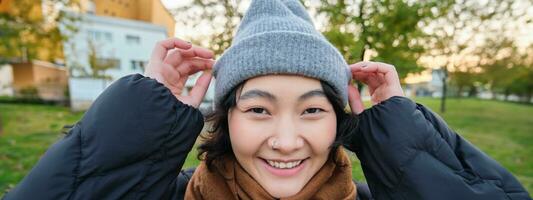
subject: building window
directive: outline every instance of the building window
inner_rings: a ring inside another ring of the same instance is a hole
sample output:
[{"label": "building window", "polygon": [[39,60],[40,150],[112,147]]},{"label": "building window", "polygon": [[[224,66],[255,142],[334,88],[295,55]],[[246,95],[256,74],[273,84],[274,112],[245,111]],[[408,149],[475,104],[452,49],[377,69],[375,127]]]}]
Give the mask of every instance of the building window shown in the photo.
[{"label": "building window", "polygon": [[139,45],[141,41],[139,40],[141,40],[139,36],[130,35],[126,35],[126,44],[131,45]]},{"label": "building window", "polygon": [[146,62],[144,61],[135,60],[131,60],[131,69],[135,71],[144,71],[145,65],[146,67]]},{"label": "building window", "polygon": [[110,32],[104,32],[104,37],[106,42],[112,42],[112,36]]},{"label": "building window", "polygon": [[96,63],[99,68],[110,69],[120,69],[120,60],[115,58],[97,58],[96,61]]},{"label": "building window", "polygon": [[89,39],[96,42],[103,42],[108,43],[112,42],[112,33],[108,32],[99,31],[91,30],[89,32],[88,30]]}]

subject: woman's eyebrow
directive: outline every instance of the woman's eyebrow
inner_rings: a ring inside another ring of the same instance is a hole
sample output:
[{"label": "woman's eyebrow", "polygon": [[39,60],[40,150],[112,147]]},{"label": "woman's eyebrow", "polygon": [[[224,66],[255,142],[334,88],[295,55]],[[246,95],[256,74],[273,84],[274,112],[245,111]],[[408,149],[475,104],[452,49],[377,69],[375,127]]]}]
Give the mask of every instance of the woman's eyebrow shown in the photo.
[{"label": "woman's eyebrow", "polygon": [[307,92],[299,97],[298,100],[299,101],[303,101],[309,98],[317,96],[322,97],[326,97],[325,93],[321,90],[319,89],[315,89],[317,90],[312,90]]},{"label": "woman's eyebrow", "polygon": [[272,101],[276,101],[276,97],[273,95],[265,91],[255,89],[253,90],[247,91],[239,97],[239,100],[244,100],[252,98],[261,97],[261,98],[265,98]]}]

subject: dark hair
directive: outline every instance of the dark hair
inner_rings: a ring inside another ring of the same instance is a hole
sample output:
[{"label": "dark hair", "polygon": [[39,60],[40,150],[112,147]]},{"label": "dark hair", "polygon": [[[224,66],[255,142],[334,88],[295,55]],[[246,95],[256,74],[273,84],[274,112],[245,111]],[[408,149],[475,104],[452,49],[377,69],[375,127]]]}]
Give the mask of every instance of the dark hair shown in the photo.
[{"label": "dark hair", "polygon": [[[229,134],[228,119],[228,114],[231,109],[236,106],[236,100],[238,91],[245,82],[243,82],[231,90],[215,107],[214,111],[208,115],[206,121],[211,123],[211,129],[205,134],[201,135],[203,142],[198,147],[198,159],[205,161],[209,170],[211,170],[213,162],[227,155],[233,155]],[[343,140],[355,130],[358,123],[358,119],[357,116],[345,111],[343,105],[342,100],[334,89],[330,85],[325,82],[321,81],[322,88],[329,102],[331,103],[336,115],[337,121],[337,125],[336,138],[331,146],[331,150],[329,156],[331,160],[337,148],[341,145]]]}]

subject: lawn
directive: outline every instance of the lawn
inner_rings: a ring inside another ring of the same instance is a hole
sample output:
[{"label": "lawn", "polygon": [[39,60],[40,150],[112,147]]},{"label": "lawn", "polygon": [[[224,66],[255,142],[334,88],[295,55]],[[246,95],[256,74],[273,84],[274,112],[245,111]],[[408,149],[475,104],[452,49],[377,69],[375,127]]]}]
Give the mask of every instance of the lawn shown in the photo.
[{"label": "lawn", "polygon": [[[509,103],[471,99],[452,99],[448,101],[447,113],[441,115],[453,129],[490,156],[495,159],[514,174],[531,194],[533,190],[533,116],[533,106]],[[0,137],[0,194],[15,186],[32,167],[51,144],[62,137],[61,129],[63,125],[72,124],[81,118],[82,113],[72,113],[66,108],[53,106],[31,105],[0,104],[0,112],[3,122],[3,133]],[[434,99],[424,99],[416,100],[437,112],[440,101]],[[353,169],[354,177],[359,180],[364,179],[362,171],[354,155],[354,165]],[[191,151],[184,167],[192,167],[197,165],[196,151]]]}]

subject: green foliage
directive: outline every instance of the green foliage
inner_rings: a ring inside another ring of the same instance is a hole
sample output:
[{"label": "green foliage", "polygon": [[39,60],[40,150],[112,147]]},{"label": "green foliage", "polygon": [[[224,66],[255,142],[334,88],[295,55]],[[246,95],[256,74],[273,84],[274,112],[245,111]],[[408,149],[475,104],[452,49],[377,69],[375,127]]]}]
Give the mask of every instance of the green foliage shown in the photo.
[{"label": "green foliage", "polygon": [[[35,59],[52,61],[63,56],[61,51],[63,43],[62,42],[68,39],[68,32],[61,33],[57,24],[61,23],[65,24],[66,30],[73,31],[77,30],[71,24],[76,18],[70,17],[60,10],[55,9],[54,5],[74,7],[78,5],[78,0],[43,0],[42,4],[33,0],[18,0],[10,4],[9,12],[4,13],[0,13],[0,64],[4,63]],[[45,13],[41,13],[43,6],[52,9]]]},{"label": "green foliage", "polygon": [[[425,51],[423,39],[430,36],[422,31],[423,25],[440,16],[450,5],[450,1],[428,1],[416,2],[399,0],[377,1],[360,0],[356,1],[330,1],[322,0],[320,6],[306,5],[311,10],[316,8],[318,17],[325,16],[326,20],[323,33],[341,52],[349,64],[362,60],[366,52],[371,56],[373,60],[387,62],[396,66],[402,79],[409,73],[418,72],[424,69],[416,62]],[[172,12],[177,16],[178,22],[193,27],[206,26],[215,32],[210,35],[205,35],[201,37],[193,36],[192,40],[199,41],[208,41],[207,46],[219,54],[231,44],[231,40],[247,4],[242,2],[227,0],[223,1],[207,0],[196,0],[191,4],[176,9]]]},{"label": "green foliage", "polygon": [[[466,92],[470,96],[474,96],[479,89],[488,88],[493,92],[507,95],[514,94],[522,96],[524,101],[531,100],[531,71],[532,65],[531,50],[512,50],[519,54],[503,59],[498,52],[506,51],[505,43],[513,44],[516,49],[515,32],[533,23],[533,16],[528,15],[527,9],[532,6],[532,2],[525,0],[495,0],[481,1],[447,0],[414,1],[404,0],[386,0],[382,1],[364,0],[324,0],[316,1],[300,0],[314,17],[322,32],[340,51],[348,63],[354,63],[365,59],[386,62],[395,65],[402,80],[409,74],[422,71],[426,67],[433,68],[440,67],[445,73],[444,85],[450,80],[459,96]],[[207,46],[220,55],[230,44],[235,30],[250,1],[220,0],[195,0],[190,4],[174,10],[178,22],[187,25],[182,27],[198,28],[206,27],[214,33],[196,33],[189,38],[200,45]],[[421,62],[422,57],[428,58],[429,62]]]},{"label": "green foliage", "polygon": [[32,86],[23,88],[19,91],[21,99],[22,98],[29,99],[38,99],[39,97],[38,93],[38,89],[36,87]]},{"label": "green foliage", "polygon": [[451,81],[451,85],[456,87],[458,93],[454,94],[459,97],[462,97],[464,92],[468,92],[468,97],[475,97],[475,96],[478,92],[478,87],[480,86],[481,82],[481,78],[479,73],[474,72],[471,68],[467,68],[466,71],[463,71],[457,70],[450,73]]},{"label": "green foliage", "polygon": [[243,16],[243,6],[246,6],[241,1],[231,0],[194,0],[192,3],[176,9],[171,12],[177,17],[177,23],[181,23],[188,27],[199,27],[203,26],[207,27],[212,33],[208,35],[203,35],[200,33],[195,33],[194,37],[190,38],[194,43],[198,43],[202,45],[206,45],[204,41],[208,42],[207,47],[215,52],[215,54],[220,54],[231,45],[232,39],[238,25]]},{"label": "green foliage", "polygon": [[353,63],[368,58],[375,61],[390,63],[396,66],[398,72],[401,78],[405,78],[407,74],[422,71],[423,67],[418,64],[418,60],[425,52],[426,48],[423,42],[430,35],[422,31],[422,27],[430,21],[442,15],[440,11],[445,10],[451,5],[449,1],[407,1],[397,0],[375,1],[361,0],[355,1],[333,0],[321,0],[321,4],[317,6],[318,13],[326,17],[327,22],[324,33],[327,38],[341,51],[348,63]]},{"label": "green foliage", "polygon": [[502,38],[500,39],[490,39],[486,41],[483,50],[479,54],[482,60],[479,65],[481,72],[477,75],[481,77],[481,81],[489,87],[495,93],[504,95],[506,100],[509,95],[514,94],[522,97],[522,101],[527,103],[531,102],[533,93],[533,44],[522,50],[517,47],[513,40],[506,38]]},{"label": "green foliage", "polygon": [[109,69],[115,68],[119,65],[118,60],[114,59],[102,59],[98,54],[98,50],[96,45],[90,39],[88,42],[89,52],[88,57],[89,65],[91,69],[91,72],[90,77],[94,78],[105,79],[109,80],[113,78],[109,75],[105,75],[105,72]]}]

